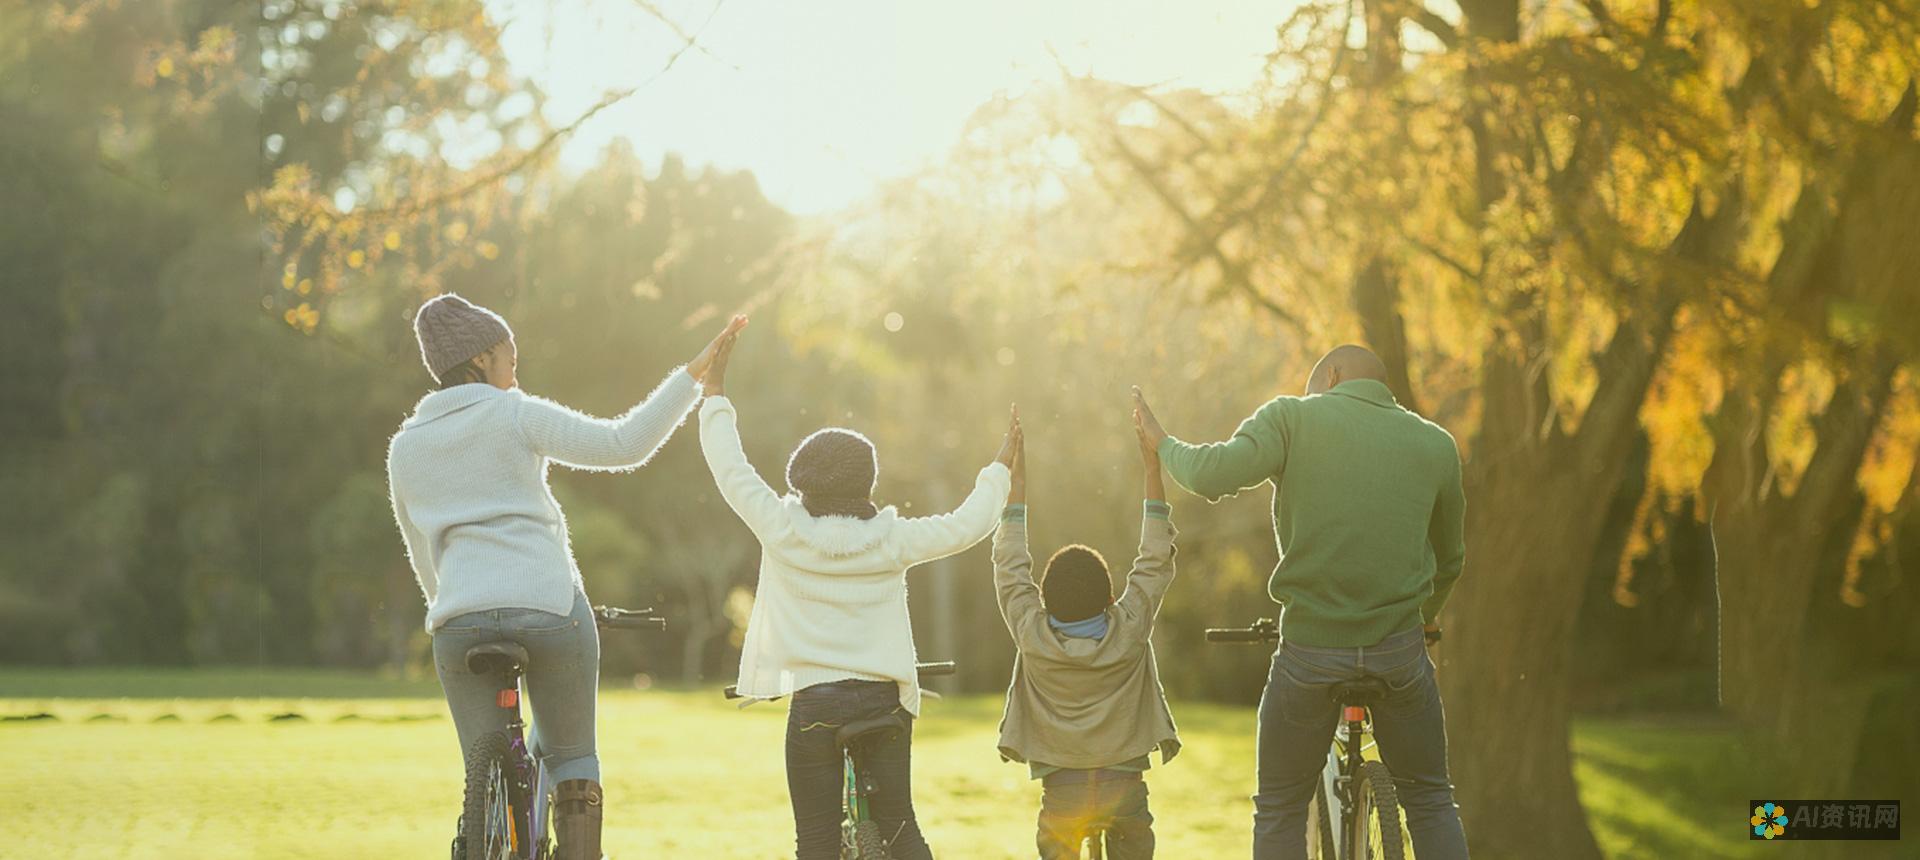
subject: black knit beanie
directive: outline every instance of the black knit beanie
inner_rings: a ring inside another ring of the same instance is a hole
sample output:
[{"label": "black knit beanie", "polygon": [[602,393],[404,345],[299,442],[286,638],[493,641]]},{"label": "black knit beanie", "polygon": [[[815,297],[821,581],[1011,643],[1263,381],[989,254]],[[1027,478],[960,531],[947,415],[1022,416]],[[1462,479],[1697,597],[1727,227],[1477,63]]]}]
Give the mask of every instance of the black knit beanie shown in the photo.
[{"label": "black knit beanie", "polygon": [[786,473],[788,486],[799,495],[808,512],[814,516],[847,516],[869,520],[879,512],[870,499],[877,477],[877,455],[871,442],[859,432],[838,428],[825,428],[814,433],[802,441],[790,457]]}]

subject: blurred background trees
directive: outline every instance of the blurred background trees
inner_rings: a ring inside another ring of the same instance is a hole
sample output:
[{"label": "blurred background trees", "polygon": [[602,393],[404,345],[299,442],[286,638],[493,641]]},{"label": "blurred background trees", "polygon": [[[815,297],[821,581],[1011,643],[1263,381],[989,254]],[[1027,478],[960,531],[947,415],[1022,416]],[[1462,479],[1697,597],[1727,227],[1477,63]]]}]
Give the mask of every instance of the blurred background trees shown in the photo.
[{"label": "blurred background trees", "polygon": [[[1177,435],[1217,439],[1271,395],[1297,392],[1314,356],[1340,341],[1367,341],[1389,360],[1398,397],[1456,433],[1467,459],[1471,559],[1448,613],[1442,672],[1468,829],[1489,856],[1597,857],[1577,804],[1566,727],[1579,710],[1716,711],[1769,743],[1779,781],[1809,795],[1912,796],[1919,764],[1912,559],[1920,556],[1920,289],[1915,288],[1920,156],[1915,124],[1920,8],[1911,2],[1356,0],[1278,10],[1268,76],[1251,91],[1227,95],[1102,81],[1063,64],[1057,84],[982,105],[947,160],[829,218],[794,218],[767,201],[752,178],[610,147],[588,172],[552,170],[551,149],[578,122],[554,124],[497,49],[499,25],[478,2],[64,2],[0,10],[0,283],[6,286],[0,456],[0,661],[37,663],[324,665],[421,669],[420,602],[390,520],[381,468],[385,439],[428,386],[407,323],[420,298],[451,288],[503,311],[517,328],[527,388],[603,415],[625,409],[737,309],[756,315],[734,375],[750,453],[775,485],[791,444],[823,423],[859,427],[880,444],[882,496],[913,514],[954,504],[991,453],[1007,402],[1020,401],[1029,426],[1036,550],[1079,539],[1126,559],[1135,536],[1138,470],[1126,425],[1126,387],[1142,384]],[[555,474],[595,599],[662,606],[675,618],[673,635],[608,644],[608,672],[704,683],[730,674],[758,560],[747,536],[715,498],[689,433],[636,476]],[[1183,577],[1166,606],[1158,647],[1177,695],[1250,701],[1262,679],[1263,655],[1203,648],[1196,628],[1261,615],[1274,551],[1262,497],[1177,501]],[[1002,685],[1010,661],[978,550],[912,574],[921,649],[960,660],[965,690]]]}]

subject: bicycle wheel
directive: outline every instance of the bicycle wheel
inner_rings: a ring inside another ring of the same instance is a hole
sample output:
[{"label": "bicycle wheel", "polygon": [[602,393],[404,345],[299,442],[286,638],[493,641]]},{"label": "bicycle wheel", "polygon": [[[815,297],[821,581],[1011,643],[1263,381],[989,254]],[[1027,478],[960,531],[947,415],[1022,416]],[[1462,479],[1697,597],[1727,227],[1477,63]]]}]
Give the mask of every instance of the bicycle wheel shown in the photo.
[{"label": "bicycle wheel", "polygon": [[860,860],[888,860],[888,855],[877,822],[870,820],[858,822],[854,830],[856,857]]},{"label": "bicycle wheel", "polygon": [[1325,789],[1325,781],[1318,781],[1310,806],[1307,825],[1307,840],[1311,860],[1336,860],[1335,832]]},{"label": "bicycle wheel", "polygon": [[1362,808],[1371,812],[1370,816],[1359,819],[1365,832],[1367,852],[1362,856],[1371,860],[1406,860],[1406,853],[1397,798],[1397,790],[1385,765],[1380,762],[1369,761],[1362,764],[1360,775],[1363,787],[1362,794],[1368,798]]},{"label": "bicycle wheel", "polygon": [[466,849],[466,860],[514,860],[517,845],[515,816],[518,811],[514,798],[510,741],[505,733],[496,732],[478,738],[469,752],[461,827],[462,841]]}]

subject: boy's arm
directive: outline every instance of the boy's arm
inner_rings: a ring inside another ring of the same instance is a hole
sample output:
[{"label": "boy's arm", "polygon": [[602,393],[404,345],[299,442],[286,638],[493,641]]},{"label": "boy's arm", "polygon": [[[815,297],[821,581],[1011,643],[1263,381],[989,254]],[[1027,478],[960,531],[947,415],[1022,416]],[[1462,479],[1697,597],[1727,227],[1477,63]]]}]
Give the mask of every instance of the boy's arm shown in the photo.
[{"label": "boy's arm", "polygon": [[1026,634],[1043,621],[1044,609],[1039,590],[1032,577],[1032,563],[1026,532],[1026,506],[1022,503],[1007,504],[993,539],[993,555],[996,593],[1002,616],[1018,649]]},{"label": "boy's arm", "polygon": [[1161,602],[1175,572],[1173,560],[1175,530],[1171,523],[1156,440],[1147,421],[1151,414],[1136,406],[1134,418],[1144,471],[1142,528],[1139,551],[1118,604],[1123,616],[1152,620],[1157,614]]},{"label": "boy's arm", "polygon": [[1150,499],[1144,502],[1139,549],[1124,591],[1118,602],[1123,615],[1151,620],[1156,616],[1166,592],[1175,575],[1175,539],[1177,532],[1170,521],[1170,507],[1165,501]]},{"label": "boy's arm", "polygon": [[1457,447],[1450,446],[1452,453],[1449,476],[1445,479],[1436,501],[1430,522],[1429,540],[1435,554],[1436,568],[1432,594],[1421,606],[1423,622],[1429,628],[1436,627],[1439,614],[1463,570],[1465,553],[1464,536],[1464,497],[1462,473]]}]

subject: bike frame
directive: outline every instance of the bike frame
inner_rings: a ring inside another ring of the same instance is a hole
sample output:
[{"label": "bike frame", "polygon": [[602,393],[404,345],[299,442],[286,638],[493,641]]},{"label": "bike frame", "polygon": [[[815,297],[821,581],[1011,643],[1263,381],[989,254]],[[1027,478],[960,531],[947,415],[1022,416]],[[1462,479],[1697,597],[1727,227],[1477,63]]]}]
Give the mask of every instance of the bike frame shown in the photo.
[{"label": "bike frame", "polygon": [[[508,712],[509,757],[512,765],[510,774],[509,811],[514,820],[512,849],[516,858],[536,858],[545,852],[545,833],[546,797],[549,779],[537,753],[537,742],[529,744],[519,705],[521,671],[507,671],[503,677],[503,684],[495,696],[497,705]],[[513,808],[514,797],[518,797],[523,809]]]},{"label": "bike frame", "polygon": [[1337,849],[1343,857],[1358,857],[1352,846],[1367,844],[1366,820],[1355,814],[1361,808],[1356,795],[1361,789],[1358,778],[1367,743],[1365,739],[1368,729],[1369,713],[1365,707],[1342,704],[1341,724],[1346,733],[1346,740],[1341,744],[1337,730],[1334,749],[1329,753],[1332,758],[1344,749],[1344,766],[1336,781],[1338,792],[1328,793],[1328,802],[1338,805],[1339,822]]},{"label": "bike frame", "polygon": [[[1342,858],[1354,857],[1353,846],[1368,844],[1367,820],[1361,816],[1357,793],[1364,789],[1358,782],[1366,751],[1372,748],[1370,713],[1366,707],[1349,705],[1342,702],[1340,722],[1336,727],[1321,776],[1319,794],[1329,806],[1329,820],[1335,823],[1333,838],[1336,854]],[[1277,643],[1280,638],[1277,623],[1271,619],[1262,619],[1247,628],[1218,628],[1205,630],[1208,640],[1218,642]],[[1309,816],[1309,832],[1318,825],[1317,818]]]},{"label": "bike frame", "polygon": [[[842,839],[843,855],[856,847],[855,831],[860,823],[871,820],[868,797],[876,788],[857,762],[851,747],[841,749],[843,760],[843,804]],[[919,663],[916,668],[920,679],[951,674],[956,670],[953,662]],[[739,707],[744,709],[760,702],[779,700],[780,696],[758,698],[742,696],[733,684],[723,688],[723,696],[729,700],[742,699]],[[937,693],[923,689],[921,694],[927,698],[939,698]]]},{"label": "bike frame", "polygon": [[[554,786],[540,754],[536,734],[530,741],[521,710],[523,669],[508,669],[500,674],[495,704],[507,712],[508,756],[510,764],[506,777],[509,781],[509,814],[513,824],[511,844],[512,856],[518,860],[542,860],[552,849],[547,826],[549,798]],[[666,620],[651,609],[631,610],[597,605],[593,610],[596,626],[605,629],[627,628],[657,630],[665,629]],[[516,800],[523,808],[514,808]]]}]

